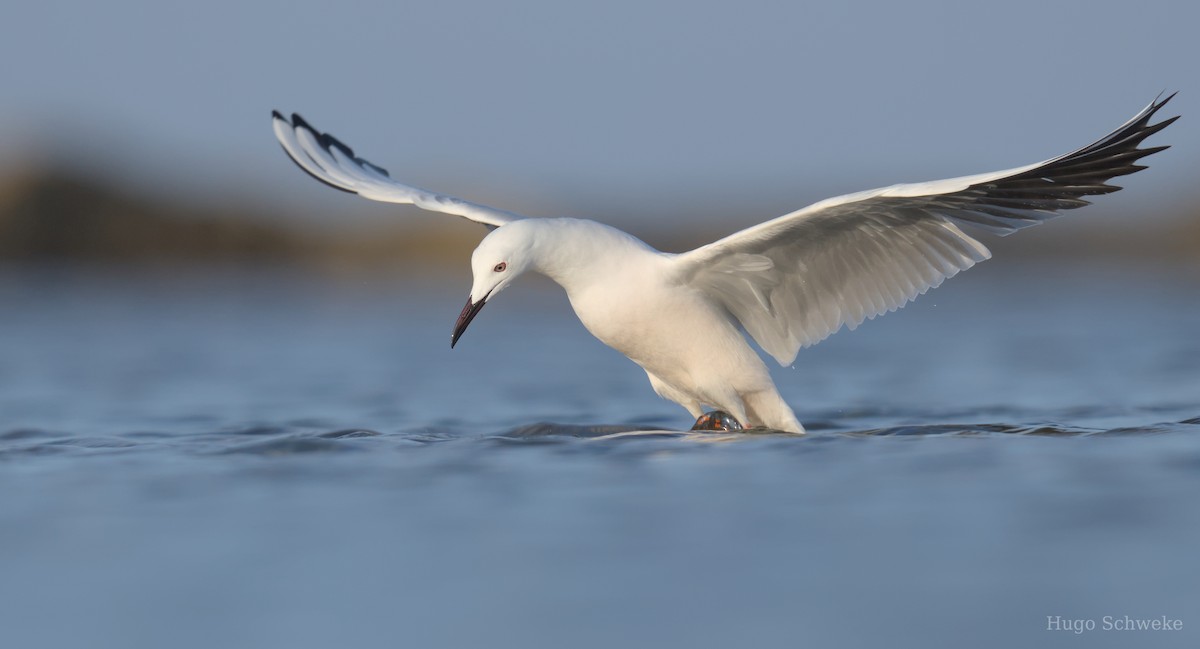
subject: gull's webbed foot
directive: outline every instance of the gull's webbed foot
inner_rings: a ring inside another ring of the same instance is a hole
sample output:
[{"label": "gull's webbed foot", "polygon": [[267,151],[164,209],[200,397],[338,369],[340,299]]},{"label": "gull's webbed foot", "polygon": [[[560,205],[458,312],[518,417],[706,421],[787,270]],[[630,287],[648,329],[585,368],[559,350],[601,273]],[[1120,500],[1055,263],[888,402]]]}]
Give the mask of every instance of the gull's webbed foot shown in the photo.
[{"label": "gull's webbed foot", "polygon": [[691,429],[693,431],[739,431],[743,429],[742,425],[733,415],[721,410],[717,410],[700,415]]}]

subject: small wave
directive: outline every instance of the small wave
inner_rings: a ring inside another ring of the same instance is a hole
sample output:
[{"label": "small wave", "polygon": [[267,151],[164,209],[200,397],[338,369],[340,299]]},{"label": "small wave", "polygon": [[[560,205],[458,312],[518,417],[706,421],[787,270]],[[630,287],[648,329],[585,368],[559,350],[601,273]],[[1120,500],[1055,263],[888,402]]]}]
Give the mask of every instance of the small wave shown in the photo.
[{"label": "small wave", "polygon": [[541,422],[514,428],[493,437],[523,439],[545,437],[567,437],[586,438],[601,437],[614,434],[642,430],[638,426],[618,425],[583,425],[561,424],[549,422]]},{"label": "small wave", "polygon": [[274,456],[337,452],[348,452],[360,449],[340,440],[345,438],[330,439],[322,437],[300,436],[287,436],[275,439],[238,445],[217,451],[218,455],[244,454],[249,455]]},{"label": "small wave", "polygon": [[362,429],[346,429],[344,430],[338,430],[319,434],[318,437],[328,439],[348,439],[370,437],[377,437],[383,434],[374,430]]},{"label": "small wave", "polygon": [[128,448],[138,446],[138,443],[130,440],[118,437],[109,437],[97,436],[95,437],[70,437],[66,439],[54,440],[45,444],[55,446],[65,446],[82,448],[87,449],[97,449]]},{"label": "small wave", "polygon": [[1021,425],[999,424],[958,424],[912,425],[879,428],[847,432],[846,435],[855,436],[972,436],[997,435],[1069,436],[1090,435],[1101,431],[1053,424]]},{"label": "small wave", "polygon": [[0,432],[0,441],[9,441],[52,438],[61,436],[61,434],[41,429],[31,428],[19,428]]}]

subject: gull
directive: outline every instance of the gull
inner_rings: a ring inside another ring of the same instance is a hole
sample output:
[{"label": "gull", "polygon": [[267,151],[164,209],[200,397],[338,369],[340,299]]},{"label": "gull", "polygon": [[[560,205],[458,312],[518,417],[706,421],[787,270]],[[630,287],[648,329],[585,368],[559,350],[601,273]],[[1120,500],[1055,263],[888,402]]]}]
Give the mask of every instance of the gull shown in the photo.
[{"label": "gull", "polygon": [[590,333],[643,368],[655,393],[684,407],[702,426],[708,406],[746,426],[802,434],[805,430],[774,384],[766,364],[745,335],[782,366],[792,365],[800,349],[815,344],[844,327],[852,330],[866,320],[894,310],[991,255],[988,249],[962,226],[1004,236],[1089,204],[1083,197],[1118,191],[1108,180],[1146,168],[1136,162],[1168,146],[1138,148],[1144,140],[1179,118],[1149,121],[1173,96],[1160,96],[1127,122],[1092,144],[1049,160],[1006,170],[921,183],[901,184],[830,198],[681,254],[661,252],[624,231],[594,221],[574,218],[532,218],[403,184],[332,136],[317,130],[296,113],[289,119],[273,110],[273,131],[289,157],[305,172],[331,187],[377,201],[411,205],[480,222],[491,230],[471,255],[472,287],[451,334],[452,349],[483,307],[526,271],[546,275],[565,290],[575,314]]}]

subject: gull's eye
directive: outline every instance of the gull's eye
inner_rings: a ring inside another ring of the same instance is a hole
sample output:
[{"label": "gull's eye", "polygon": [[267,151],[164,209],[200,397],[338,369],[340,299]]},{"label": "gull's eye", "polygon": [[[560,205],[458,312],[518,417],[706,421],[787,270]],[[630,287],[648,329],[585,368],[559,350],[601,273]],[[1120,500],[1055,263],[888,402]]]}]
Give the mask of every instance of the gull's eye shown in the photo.
[{"label": "gull's eye", "polygon": [[493,268],[494,272],[501,272],[505,271],[507,266],[505,262],[500,262]]}]

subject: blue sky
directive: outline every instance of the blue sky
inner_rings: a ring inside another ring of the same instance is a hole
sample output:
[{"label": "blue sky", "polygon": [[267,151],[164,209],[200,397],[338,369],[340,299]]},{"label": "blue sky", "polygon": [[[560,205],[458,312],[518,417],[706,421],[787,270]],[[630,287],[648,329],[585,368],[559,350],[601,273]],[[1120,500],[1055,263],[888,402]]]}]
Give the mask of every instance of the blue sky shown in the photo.
[{"label": "blue sky", "polygon": [[1103,206],[1108,213],[1194,200],[1200,116],[1195,114],[1200,11],[1195,3],[1095,1],[757,3],[679,2],[266,2],[118,0],[104,3],[47,1],[8,7],[0,24],[0,130],[3,164],[66,158],[160,192],[216,201],[246,198],[328,210],[375,213],[313,183],[288,164],[270,135],[269,110],[298,111],[401,179],[535,215],[568,214],[628,224],[647,219],[660,223],[724,209],[741,225],[762,220],[830,195],[903,181],[923,180],[1021,165],[1083,145],[1121,123],[1164,89],[1183,91],[1170,108],[1185,117],[1155,141],[1176,145]]}]

